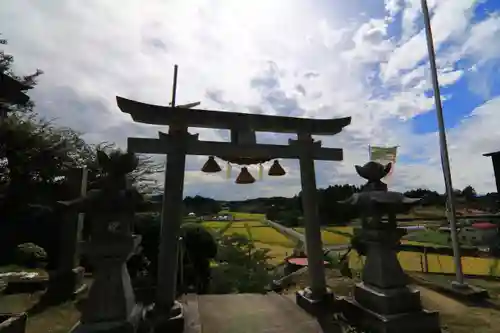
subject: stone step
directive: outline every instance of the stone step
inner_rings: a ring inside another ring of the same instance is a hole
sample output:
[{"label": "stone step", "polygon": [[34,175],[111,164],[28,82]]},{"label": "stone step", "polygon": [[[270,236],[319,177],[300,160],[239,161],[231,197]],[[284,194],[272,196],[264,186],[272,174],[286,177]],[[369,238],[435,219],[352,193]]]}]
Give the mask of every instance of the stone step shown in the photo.
[{"label": "stone step", "polygon": [[275,293],[269,293],[264,295],[260,294],[201,295],[187,295],[183,300],[186,311],[186,333],[258,333],[262,332],[269,333],[308,333],[331,332],[330,330],[323,330],[317,320],[313,318],[300,308],[290,299]]}]

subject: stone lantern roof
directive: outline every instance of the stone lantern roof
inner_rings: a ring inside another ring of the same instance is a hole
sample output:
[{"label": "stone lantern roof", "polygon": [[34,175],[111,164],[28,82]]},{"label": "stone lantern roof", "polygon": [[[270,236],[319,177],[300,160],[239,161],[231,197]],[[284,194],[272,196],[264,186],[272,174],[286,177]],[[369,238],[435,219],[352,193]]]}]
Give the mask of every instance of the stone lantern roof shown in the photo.
[{"label": "stone lantern roof", "polygon": [[3,102],[11,104],[20,104],[25,103],[30,99],[25,93],[21,92],[30,88],[13,78],[9,76],[4,73],[0,73],[0,102]]}]

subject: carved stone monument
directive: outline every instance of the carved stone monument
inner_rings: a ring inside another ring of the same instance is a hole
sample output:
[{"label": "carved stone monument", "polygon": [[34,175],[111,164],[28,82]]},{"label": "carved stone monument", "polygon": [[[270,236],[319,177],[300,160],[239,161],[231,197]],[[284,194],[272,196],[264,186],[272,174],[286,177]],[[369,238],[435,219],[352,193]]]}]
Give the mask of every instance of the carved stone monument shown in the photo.
[{"label": "carved stone monument", "polygon": [[[422,308],[419,291],[408,285],[409,281],[397,258],[397,247],[405,231],[397,228],[396,214],[405,212],[414,204],[420,200],[406,197],[401,193],[387,190],[387,185],[380,180],[387,175],[391,165],[385,166],[375,162],[369,162],[362,167],[356,166],[357,173],[368,181],[360,193],[355,194],[341,203],[357,207],[361,211],[362,227],[361,231],[358,235],[360,247],[359,252],[366,253],[366,261],[362,271],[362,281],[355,286],[353,299],[345,298],[341,299],[339,306],[346,319],[362,329],[377,333],[434,333],[441,332],[438,313],[429,311]],[[383,216],[387,216],[387,222],[382,221]]]},{"label": "carved stone monument", "polygon": [[133,154],[128,154],[117,153],[109,156],[102,152],[98,152],[98,162],[105,175],[99,182],[96,189],[91,189],[86,195],[71,201],[58,203],[66,209],[85,213],[89,216],[91,223],[90,239],[81,244],[83,253],[87,255],[94,269],[93,274],[94,280],[90,289],[88,298],[84,304],[82,310],[81,321],[73,332],[136,332],[142,313],[141,306],[136,304],[129,274],[126,265],[127,260],[132,256],[140,242],[140,237],[132,234],[132,224],[135,207],[140,203],[140,196],[127,180],[127,175],[137,167],[137,160]]}]

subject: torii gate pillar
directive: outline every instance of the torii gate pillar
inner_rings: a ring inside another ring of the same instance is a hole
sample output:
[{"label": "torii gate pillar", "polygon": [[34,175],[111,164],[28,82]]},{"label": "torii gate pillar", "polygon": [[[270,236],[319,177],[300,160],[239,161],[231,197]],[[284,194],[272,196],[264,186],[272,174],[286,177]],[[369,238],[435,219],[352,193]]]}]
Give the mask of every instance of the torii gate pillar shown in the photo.
[{"label": "torii gate pillar", "polygon": [[[159,314],[171,313],[170,317],[158,316],[159,319],[164,318],[169,319],[170,323],[165,323],[170,327],[173,318],[183,318],[182,307],[175,301],[176,295],[177,274],[173,273],[178,271],[178,259],[180,228],[183,216],[183,195],[187,144],[192,135],[188,133],[187,128],[174,129],[170,126],[168,137],[172,139],[173,144],[172,149],[167,156],[162,207],[159,253],[156,295],[155,312]],[[162,327],[161,323],[157,323],[158,328]],[[183,325],[183,319],[179,322]]]},{"label": "torii gate pillar", "polygon": [[310,134],[298,133],[298,140],[290,140],[290,144],[298,147],[299,151],[299,158],[302,192],[302,202],[304,217],[307,256],[308,258],[308,268],[310,279],[310,287],[296,292],[296,303],[308,312],[314,315],[319,315],[327,309],[331,310],[334,302],[333,293],[327,289],[325,275],[323,249],[321,235],[321,227],[318,214],[317,193],[314,156],[311,153],[314,141]]}]

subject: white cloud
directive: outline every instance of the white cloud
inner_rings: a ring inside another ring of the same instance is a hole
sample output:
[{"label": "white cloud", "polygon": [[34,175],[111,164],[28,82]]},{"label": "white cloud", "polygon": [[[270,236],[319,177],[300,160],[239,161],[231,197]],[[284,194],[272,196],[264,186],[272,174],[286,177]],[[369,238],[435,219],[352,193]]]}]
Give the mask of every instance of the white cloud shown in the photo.
[{"label": "white cloud", "polygon": [[[477,0],[443,0],[434,2],[428,1],[429,5],[429,10],[434,13],[431,19],[431,25],[433,33],[433,38],[436,51],[439,51],[444,42],[452,42],[456,39],[461,37],[470,23],[470,19],[471,11],[478,2]],[[406,10],[410,12],[408,21],[402,21],[407,25],[411,25],[411,38],[398,47],[392,54],[390,58],[383,74],[384,81],[388,81],[398,75],[403,70],[411,69],[418,63],[427,57],[427,53],[425,33],[423,26],[419,32],[415,34],[413,28],[416,18],[422,20],[420,5],[420,0],[407,1],[409,6]],[[405,29],[405,24],[402,29]]]},{"label": "white cloud", "polygon": [[[352,165],[366,162],[368,144],[388,145],[399,144],[402,155],[392,186],[398,189],[420,186],[442,189],[443,180],[440,167],[437,134],[419,134],[414,131],[411,118],[433,110],[433,102],[419,0],[385,0],[385,15],[371,16],[373,1],[364,0],[366,16],[357,14],[348,2],[340,1],[326,5],[318,1],[207,1],[104,1],[91,0],[85,2],[20,0],[0,4],[0,30],[9,41],[6,51],[15,55],[18,70],[26,73],[38,67],[46,71],[33,95],[42,114],[49,117],[58,117],[60,122],[86,132],[86,139],[94,141],[115,141],[124,146],[127,136],[155,137],[162,127],[133,124],[128,116],[121,114],[116,106],[116,95],[156,104],[167,104],[170,99],[173,63],[180,64],[177,102],[201,101],[204,108],[323,118],[352,116],[352,125],[333,138],[321,138],[326,146],[345,148],[345,162],[317,163],[319,186],[348,182],[360,184]],[[486,81],[488,66],[498,61],[500,43],[497,38],[500,21],[494,15],[474,23],[471,18],[478,0],[429,0],[438,55],[439,77],[442,86],[451,87],[461,79]],[[499,102],[496,97],[475,110],[472,116],[448,131],[454,181],[458,188],[472,183],[479,191],[493,191],[493,182],[490,162],[480,154],[493,149],[500,136],[493,129],[500,119],[493,111]],[[301,187],[297,161],[282,161],[288,172],[287,177],[272,178],[247,186],[238,186],[231,180],[224,179],[224,175],[205,175],[198,171],[205,158],[193,157],[187,161],[186,193],[231,198],[296,194]],[[221,140],[228,137],[226,132],[195,129],[203,140]],[[259,135],[259,140],[285,143],[289,135]],[[405,157],[418,157],[422,162],[404,162]],[[467,58],[467,66],[458,62]],[[466,70],[475,66],[476,71]]]}]

